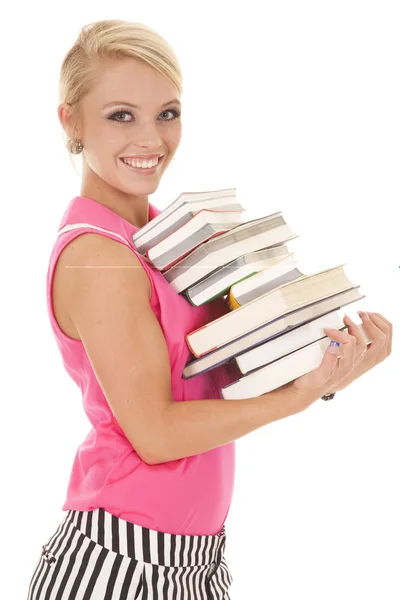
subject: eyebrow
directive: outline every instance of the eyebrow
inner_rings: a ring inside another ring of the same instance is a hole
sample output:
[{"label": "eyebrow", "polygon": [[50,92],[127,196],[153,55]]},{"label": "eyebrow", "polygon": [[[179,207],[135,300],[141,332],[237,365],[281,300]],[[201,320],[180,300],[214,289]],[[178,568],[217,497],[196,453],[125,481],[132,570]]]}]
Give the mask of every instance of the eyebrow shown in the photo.
[{"label": "eyebrow", "polygon": [[[122,105],[129,106],[133,108],[140,108],[140,106],[128,102],[118,101],[111,101],[102,107],[103,109],[108,107],[112,105]],[[175,98],[163,104],[161,107],[162,108],[170,104],[175,103],[181,104],[180,100]]]}]

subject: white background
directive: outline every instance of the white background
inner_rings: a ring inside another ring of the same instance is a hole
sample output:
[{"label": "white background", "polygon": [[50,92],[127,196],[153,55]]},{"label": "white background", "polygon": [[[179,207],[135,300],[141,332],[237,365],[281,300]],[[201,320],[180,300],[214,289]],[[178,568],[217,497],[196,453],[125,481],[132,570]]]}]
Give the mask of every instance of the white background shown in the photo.
[{"label": "white background", "polygon": [[269,425],[237,441],[236,489],[227,523],[227,559],[234,578],[230,598],[333,600],[375,599],[396,600],[400,599],[399,434],[398,331],[400,255],[398,238],[400,118],[398,2],[364,0],[245,2],[120,2],[110,11],[109,2],[86,2],[16,4],[3,10],[2,61],[2,232],[1,239],[3,323],[1,477],[2,544],[1,551],[2,589],[8,600],[26,598],[29,581],[41,548],[63,516],[61,511],[74,454],[89,429],[78,389],[65,372],[48,320],[44,288],[48,260],[62,214],[71,198],[79,193],[81,183],[64,149],[57,114],[57,88],[60,63],[84,24],[109,17],[142,22],[158,30],[174,47],[180,59],[184,77],[182,144],[158,191],[149,199],[162,209],[181,192],[235,187],[250,219],[280,210],[300,237],[292,246],[308,272],[346,262],[367,297],[366,309],[380,312],[395,324],[393,356],[327,403],[319,401],[300,415]]}]

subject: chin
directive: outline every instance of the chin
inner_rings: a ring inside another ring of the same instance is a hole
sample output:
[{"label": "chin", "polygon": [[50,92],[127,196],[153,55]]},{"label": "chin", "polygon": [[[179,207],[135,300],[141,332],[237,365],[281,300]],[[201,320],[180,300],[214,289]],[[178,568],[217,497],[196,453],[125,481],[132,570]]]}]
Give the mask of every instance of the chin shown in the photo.
[{"label": "chin", "polygon": [[132,186],[126,187],[126,191],[128,194],[132,194],[136,196],[150,195],[157,191],[158,188],[161,181],[157,180],[158,181],[138,183],[132,184]]}]

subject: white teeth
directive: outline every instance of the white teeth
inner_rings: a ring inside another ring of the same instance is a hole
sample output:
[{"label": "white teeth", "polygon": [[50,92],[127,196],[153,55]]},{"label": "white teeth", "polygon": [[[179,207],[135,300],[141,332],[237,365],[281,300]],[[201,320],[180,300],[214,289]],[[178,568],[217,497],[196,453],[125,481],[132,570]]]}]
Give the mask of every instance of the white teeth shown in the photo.
[{"label": "white teeth", "polygon": [[148,161],[140,161],[136,159],[131,159],[131,160],[122,158],[123,162],[124,162],[130,166],[137,167],[145,169],[146,168],[151,168],[157,165],[160,158],[156,158]]}]

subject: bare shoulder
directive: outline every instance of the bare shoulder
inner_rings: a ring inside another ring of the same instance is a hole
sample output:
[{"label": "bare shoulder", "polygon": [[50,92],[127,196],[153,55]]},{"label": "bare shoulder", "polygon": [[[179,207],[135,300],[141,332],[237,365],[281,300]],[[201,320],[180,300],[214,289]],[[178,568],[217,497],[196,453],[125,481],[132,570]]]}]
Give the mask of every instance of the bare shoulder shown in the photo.
[{"label": "bare shoulder", "polygon": [[[110,269],[119,269],[121,275],[122,270],[128,270],[130,280],[135,279],[138,294],[150,299],[151,287],[148,278],[139,260],[133,251],[122,243],[97,233],[83,233],[71,241],[61,252],[55,269],[52,294],[54,311],[58,324],[67,335],[75,339],[81,339],[71,318],[70,311],[74,309],[71,305],[77,297],[76,292],[78,286],[84,286],[90,269],[102,270],[102,277],[107,278],[106,271]],[[108,272],[108,280],[113,276]]]},{"label": "bare shoulder", "polygon": [[150,306],[151,284],[139,259],[130,248],[105,236],[90,233],[80,235],[68,244],[61,255],[57,267],[59,289],[63,292],[63,306],[66,314],[82,342],[94,372],[108,402],[121,427],[136,450],[146,462],[158,460],[158,441],[163,411],[171,403],[170,366],[168,350],[161,327]]},{"label": "bare shoulder", "polygon": [[120,242],[100,234],[92,233],[84,233],[72,240],[64,249],[60,254],[58,263],[65,272],[74,279],[85,278],[85,270],[94,269],[100,269],[104,266],[104,271],[111,269],[129,270],[129,275],[148,283],[147,288],[150,292],[150,284],[140,261],[134,252],[124,244]]}]

